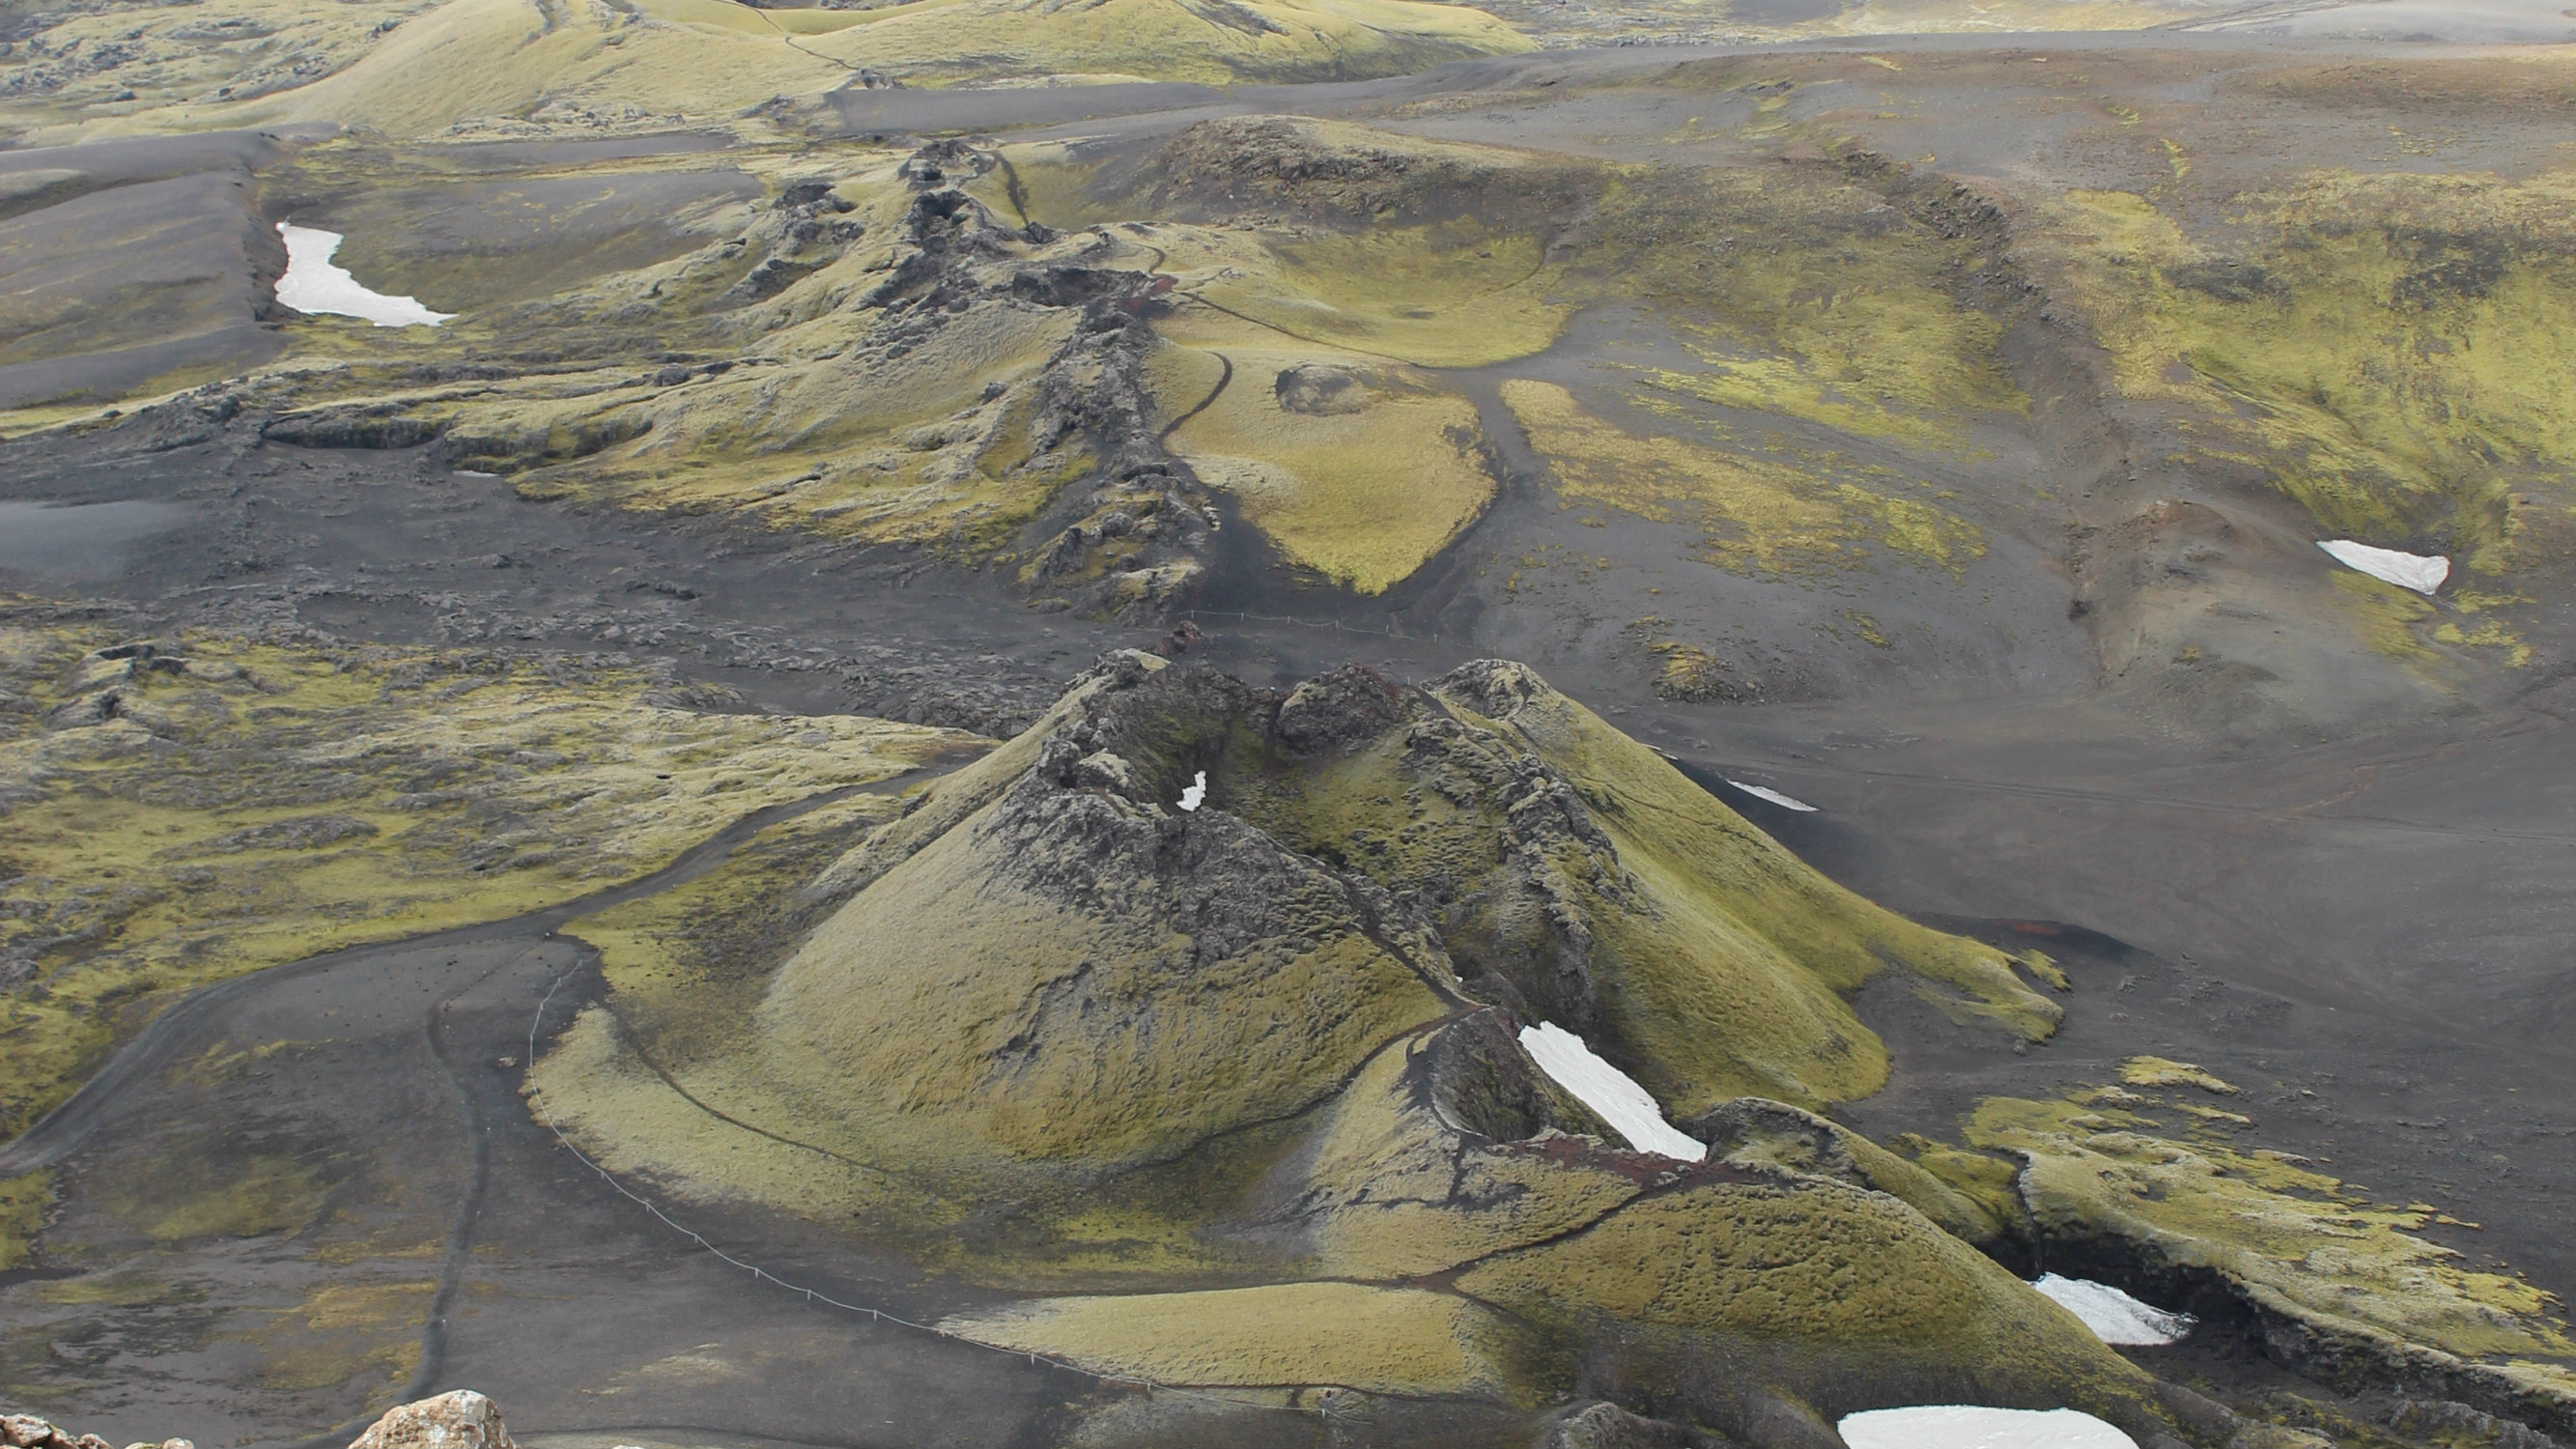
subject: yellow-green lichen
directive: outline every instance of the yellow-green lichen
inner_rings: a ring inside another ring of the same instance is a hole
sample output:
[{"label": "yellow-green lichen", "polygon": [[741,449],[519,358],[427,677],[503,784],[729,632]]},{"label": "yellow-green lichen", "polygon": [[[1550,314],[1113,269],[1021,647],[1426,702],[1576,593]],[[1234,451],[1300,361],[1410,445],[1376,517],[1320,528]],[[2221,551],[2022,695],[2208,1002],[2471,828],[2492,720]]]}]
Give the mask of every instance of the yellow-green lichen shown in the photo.
[{"label": "yellow-green lichen", "polygon": [[1993,949],[1917,926],[1844,890],[1806,866],[1649,750],[1529,675],[1533,690],[1490,726],[1509,730],[1570,780],[1615,848],[1633,897],[1592,900],[1605,1014],[1633,1058],[1628,1069],[1679,1118],[1737,1096],[1767,1096],[1804,1105],[1865,1095],[1885,1081],[1886,1049],[1840,1000],[1894,961],[1956,997],[1963,1011],[2022,1037],[2039,1040],[2054,1030],[2063,1010],[2024,984]]},{"label": "yellow-green lichen", "polygon": [[2240,1089],[2197,1066],[2151,1055],[2141,1055],[2124,1060],[2120,1070],[2121,1079],[2130,1086],[2165,1087],[2189,1086],[2220,1095],[2238,1095]]},{"label": "yellow-green lichen", "polygon": [[299,1233],[323,1214],[329,1184],[322,1170],[285,1152],[259,1152],[224,1156],[191,1148],[167,1158],[118,1165],[93,1191],[119,1216],[159,1243],[174,1244],[209,1238],[244,1238]]},{"label": "yellow-green lichen", "polygon": [[[1461,224],[1376,228],[1354,233],[1281,234],[1264,240],[1253,266],[1229,265],[1186,292],[1272,334],[1270,345],[1299,341],[1369,358],[1434,367],[1482,367],[1542,351],[1553,341],[1572,309],[1551,296],[1559,272],[1543,263],[1536,238]],[[1219,319],[1190,317],[1185,328],[1231,330]]]},{"label": "yellow-green lichen", "polygon": [[0,824],[0,853],[16,874],[0,944],[31,959],[34,988],[11,993],[0,1027],[0,1127],[28,1123],[75,1087],[81,1074],[187,988],[338,947],[521,913],[648,872],[750,810],[901,772],[959,738],[943,731],[844,717],[799,719],[709,714],[654,701],[658,680],[635,667],[462,651],[271,644],[232,634],[193,634],[113,657],[90,652],[119,642],[94,624],[52,624],[43,606],[13,603],[0,685],[33,708],[0,715],[0,779],[22,797]]},{"label": "yellow-green lichen", "polygon": [[260,1359],[252,1374],[264,1389],[294,1392],[364,1386],[364,1402],[370,1410],[394,1405],[419,1366],[421,1325],[437,1286],[434,1281],[418,1280],[392,1283],[331,1283],[318,1287],[295,1306],[273,1314],[266,1323],[237,1335],[257,1345]]},{"label": "yellow-green lichen", "polygon": [[1696,551],[1707,561],[1740,573],[1787,574],[1858,566],[1870,557],[1870,542],[1914,562],[1955,571],[1986,550],[1982,535],[1973,525],[1929,504],[1887,495],[1748,450],[1717,447],[1666,431],[1628,431],[1584,409],[1567,389],[1552,383],[1514,379],[1502,385],[1502,396],[1538,451],[1549,460],[1560,498],[1700,530]]},{"label": "yellow-green lichen", "polygon": [[1607,190],[1602,226],[1619,262],[1597,283],[1652,306],[1678,331],[1698,367],[1652,369],[1645,380],[1665,393],[1731,409],[1776,414],[1862,436],[1954,451],[1965,445],[1965,423],[1981,414],[2015,414],[2027,404],[1997,354],[2002,324],[1957,299],[1949,274],[1978,243],[1905,223],[1875,192],[1812,173],[1767,175],[1748,170],[1698,171],[1682,177],[1629,172]]},{"label": "yellow-green lichen", "polygon": [[2395,544],[2434,530],[2469,570],[2491,574],[2516,570],[2565,504],[2541,474],[2576,447],[2576,358],[2563,343],[2576,329],[2576,192],[2559,173],[2517,182],[2478,176],[2325,174],[2243,200],[2240,232],[2253,243],[2232,255],[2193,238],[2151,199],[2126,192],[2073,192],[2051,211],[2049,240],[2034,249],[2056,286],[2081,303],[2112,356],[2122,392],[2196,407],[2198,427],[2263,468],[2331,533]]},{"label": "yellow-green lichen", "polygon": [[0,1180],[0,1273],[26,1266],[31,1252],[31,1242],[43,1228],[51,1203],[52,1173],[41,1171]]},{"label": "yellow-green lichen", "polygon": [[1414,1394],[1496,1394],[1503,1386],[1489,1345],[1506,1331],[1495,1315],[1456,1295],[1331,1281],[1188,1293],[1052,1299],[943,1321],[942,1330],[998,1346],[1070,1359],[1097,1373],[1196,1386],[1343,1386],[1372,1392]]},{"label": "yellow-green lichen", "polygon": [[[841,1114],[882,1152],[898,1145],[944,1160],[989,1154],[1100,1162],[1168,1152],[1215,1132],[1314,1104],[1369,1052],[1401,1030],[1440,1015],[1440,1005],[1405,965],[1378,943],[1344,925],[1341,889],[1318,875],[1272,905],[1281,917],[1311,924],[1209,961],[1186,930],[1128,909],[1071,912],[1058,900],[1009,886],[995,851],[1011,848],[970,828],[945,835],[881,878],[821,928],[781,972],[761,1019],[779,1075],[829,1088]],[[1239,1048],[1247,1024],[1261,1023],[1263,1051]],[[1179,972],[1193,983],[1188,997],[1165,994]],[[1154,1001],[1149,1019],[1128,1015]]]},{"label": "yellow-green lichen", "polygon": [[1353,353],[1288,350],[1258,344],[1166,350],[1154,372],[1166,413],[1186,417],[1167,442],[1205,481],[1234,495],[1244,518],[1274,542],[1288,560],[1363,595],[1379,594],[1410,576],[1476,519],[1494,494],[1496,484],[1481,459],[1482,435],[1474,405],[1407,369],[1387,369]]},{"label": "yellow-green lichen", "polygon": [[1980,1382],[2013,1381],[2025,1392],[2053,1392],[2093,1410],[2133,1410],[2148,1384],[2144,1375],[2113,1355],[2076,1319],[1895,1199],[1835,1182],[1806,1179],[1698,1184],[1643,1198],[1564,1240],[1491,1259],[1458,1277],[1461,1291],[1541,1322],[1575,1326],[1590,1314],[1728,1345],[1751,1342],[1796,1346],[1810,1374],[1835,1363],[1875,1373],[1955,1373],[1972,1364]]},{"label": "yellow-green lichen", "polygon": [[2013,1153],[2025,1162],[2018,1190],[2039,1232],[2123,1240],[2165,1265],[2213,1272],[2254,1304],[2331,1337],[2416,1349],[2562,1376],[2576,1355],[2556,1300],[2518,1277],[2469,1267],[2458,1253],[2414,1235],[2435,1216],[2428,1208],[2376,1206],[2356,1189],[2285,1154],[2155,1137],[2129,1112],[2098,1112],[2079,1102],[1994,1098],[1980,1104],[1967,1127],[1971,1145]]}]

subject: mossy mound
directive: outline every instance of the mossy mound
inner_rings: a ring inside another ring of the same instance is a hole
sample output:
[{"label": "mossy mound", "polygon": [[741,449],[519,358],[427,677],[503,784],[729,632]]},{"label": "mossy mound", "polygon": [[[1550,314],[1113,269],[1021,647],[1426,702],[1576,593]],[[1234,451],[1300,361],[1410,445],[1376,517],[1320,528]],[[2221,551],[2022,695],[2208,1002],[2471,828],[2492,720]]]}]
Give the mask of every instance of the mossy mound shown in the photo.
[{"label": "mossy mound", "polygon": [[[1286,694],[1258,692],[1212,672],[1130,653],[1088,675],[1035,729],[949,780],[822,875],[811,896],[856,892],[781,969],[756,1019],[761,1077],[873,1146],[960,1165],[977,1157],[1101,1166],[1170,1154],[1211,1135],[1314,1108],[1395,1038],[1487,1003],[1583,1032],[1683,1116],[1747,1094],[1823,1103],[1876,1090],[1886,1053],[1840,998],[1895,962],[1945,1000],[2021,1037],[2045,1036],[2059,1012],[1992,950],[1915,926],[1832,885],[1648,752],[1516,665],[1471,665],[1426,690],[1405,690],[1361,669],[1327,675]],[[1507,1108],[1482,1108],[1534,1130],[1565,1107]],[[1173,803],[1203,774],[1207,805],[1191,814]]]},{"label": "mossy mound", "polygon": [[1190,1293],[1063,1298],[948,1321],[943,1328],[983,1342],[1069,1358],[1104,1374],[1212,1387],[1343,1387],[1378,1393],[1498,1395],[1508,1390],[1492,1350],[1511,1331],[1501,1316],[1455,1294],[1337,1282],[1310,1282]]},{"label": "mossy mound", "polygon": [[[1867,1094],[1884,1081],[1885,1051],[1840,999],[1895,962],[1956,1005],[2026,1039],[2047,1036],[2061,1012],[1991,949],[1916,926],[1841,889],[1782,849],[1655,755],[1515,664],[1470,664],[1424,690],[1403,689],[1364,669],[1325,675],[1283,695],[1261,693],[1191,667],[1131,664],[1125,688],[1092,682],[1027,768],[1058,788],[1118,801],[1182,839],[1241,826],[1352,881],[1378,933],[1436,931],[1442,946],[1409,948],[1434,982],[1459,971],[1476,997],[1601,1038],[1608,1055],[1684,1116],[1744,1094],[1820,1103]],[[1187,818],[1169,805],[1203,771],[1209,808]],[[985,791],[998,783],[999,760],[977,773]],[[919,828],[901,837],[929,848]]]},{"label": "mossy mound", "polygon": [[1338,1088],[1356,1064],[1392,1037],[1442,1013],[1447,970],[1376,924],[1380,911],[1342,879],[1219,813],[1187,821],[1106,789],[1066,788],[1084,767],[1076,755],[1063,782],[1032,774],[972,820],[886,873],[825,925],[783,969],[760,1016],[762,1039],[777,1072],[880,1144],[921,1136],[924,1150],[960,1155],[981,1147],[1017,1158],[1109,1164],[1168,1154],[1205,1137],[1307,1109]]},{"label": "mossy mound", "polygon": [[[770,975],[688,985],[681,913],[778,885],[774,874],[693,885],[688,901],[581,928],[615,948],[613,990],[536,1070],[538,1101],[605,1161],[700,1197],[746,1197],[870,1232],[984,1283],[1063,1295],[952,1317],[945,1330],[1118,1377],[1231,1392],[1452,1398],[1529,1415],[1608,1372],[1678,1385],[1657,1407],[1756,1443],[1797,1443],[1798,1403],[1862,1408],[1972,1392],[1991,1402],[2084,1404],[2146,1429],[2165,1424],[2148,1381],[1957,1235],[1989,1232],[1981,1206],[1920,1169],[1784,1102],[1738,1100],[1748,1083],[1818,1102],[1875,1088],[1885,1059],[1840,995],[1891,964],[2015,1034],[2047,1032],[2055,1011],[1989,949],[1912,926],[1832,887],[1654,757],[1517,665],[1479,663],[1415,690],[1355,668],[1268,692],[1198,667],[1131,652],[1103,660],[1030,732],[929,788],[794,895],[798,911],[830,911]],[[1537,1070],[1515,1029],[1542,1014],[1572,1022],[1673,1100],[1709,1105],[1723,1160],[1695,1166],[1610,1145],[1601,1121]]]},{"label": "mossy mound", "polygon": [[[2269,1354],[2330,1381],[2404,1385],[2474,1402],[2561,1433],[2576,1422],[2576,1342],[2567,1331],[2564,1305],[2515,1276],[2469,1267],[2458,1252],[2414,1235],[2437,1217],[2430,1205],[2377,1205],[2357,1189],[2287,1154],[2158,1136],[2157,1099],[2100,1092],[2085,1097],[2043,1101],[1995,1097],[1980,1104],[1967,1126],[1969,1144],[2018,1158],[2017,1198],[2028,1233],[2121,1260],[2129,1272],[2183,1288],[2219,1286],[2257,1319]],[[2159,1085],[2208,1087],[2203,1072]]]},{"label": "mossy mound", "polygon": [[1682,1398],[1730,1432],[1762,1437],[1738,1376],[1804,1387],[1803,1399],[1827,1421],[1880,1401],[1890,1383],[1904,1383],[1917,1401],[2079,1406],[2117,1422],[2162,1427],[2148,1380],[2061,1311],[1969,1246],[1936,1230],[1895,1198],[1808,1176],[1767,1176],[1711,1165],[1558,1241],[1488,1259],[1458,1276],[1459,1289],[1529,1319],[1592,1331],[1643,1366],[1657,1363]]}]

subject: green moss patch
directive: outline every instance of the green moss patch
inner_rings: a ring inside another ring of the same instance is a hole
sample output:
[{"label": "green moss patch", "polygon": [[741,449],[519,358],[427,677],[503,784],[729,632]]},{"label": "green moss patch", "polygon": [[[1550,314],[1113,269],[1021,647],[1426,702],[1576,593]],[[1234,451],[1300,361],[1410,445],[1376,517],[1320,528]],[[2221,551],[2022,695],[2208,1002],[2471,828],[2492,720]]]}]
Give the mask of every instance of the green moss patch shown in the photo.
[{"label": "green moss patch", "polygon": [[2320,1371],[2454,1373],[2476,1367],[2498,1382],[2526,1382],[2545,1399],[2549,1383],[2568,1384],[2576,1355],[2560,1303],[2518,1277],[2469,1265],[2459,1253],[2414,1235],[2437,1216],[2431,1205],[2385,1206],[2297,1157],[2206,1141],[2180,1142],[2148,1132],[2153,1123],[2129,1110],[2080,1101],[1995,1098],[1981,1103],[1967,1125],[1969,1143],[2020,1157],[2019,1198],[2041,1234],[2124,1243],[2157,1268],[2215,1275],[2257,1310],[2308,1334]]},{"label": "green moss patch", "polygon": [[191,987],[340,947],[519,914],[647,873],[751,810],[896,774],[959,740],[949,732],[839,716],[797,720],[702,713],[662,701],[666,681],[628,664],[468,652],[269,643],[244,635],[202,634],[138,644],[93,624],[61,622],[43,605],[12,603],[0,621],[0,692],[17,706],[0,715],[0,783],[16,798],[0,829],[0,854],[14,873],[0,951],[27,979],[0,1010],[0,1127],[16,1131],[58,1101],[116,1044]]}]

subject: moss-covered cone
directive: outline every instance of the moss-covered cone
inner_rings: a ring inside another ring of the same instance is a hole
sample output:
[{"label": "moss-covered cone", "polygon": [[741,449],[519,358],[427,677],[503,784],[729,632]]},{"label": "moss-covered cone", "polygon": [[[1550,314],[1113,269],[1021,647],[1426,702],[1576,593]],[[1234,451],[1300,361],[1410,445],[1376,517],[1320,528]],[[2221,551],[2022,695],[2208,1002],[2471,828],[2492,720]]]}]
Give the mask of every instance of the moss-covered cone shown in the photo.
[{"label": "moss-covered cone", "polygon": [[1290,842],[1423,901],[1477,993],[1581,1032],[1681,1117],[1746,1094],[1812,1104],[1867,1095],[1885,1082],[1886,1050],[1841,998],[1892,963],[2002,1029],[2035,1039],[2053,1031],[2060,1009],[2021,982],[1993,949],[1917,926],[1854,895],[1805,865],[1656,755],[1516,664],[1486,661],[1463,666],[1423,691],[1401,691],[1361,669],[1308,681],[1279,703],[1257,756],[1211,776],[1211,797]]},{"label": "moss-covered cone", "polygon": [[1327,1098],[1375,1049],[1455,1005],[1448,969],[1433,946],[1389,929],[1371,891],[1220,812],[1171,812],[1134,790],[1134,771],[1114,755],[1082,751],[1061,737],[1048,740],[1035,766],[990,803],[883,875],[826,923],[780,973],[759,1022],[781,1076],[895,1143],[945,1155],[991,1149],[1015,1158],[1105,1164],[1170,1154],[1209,1136],[1299,1112]]},{"label": "moss-covered cone", "polygon": [[[784,969],[760,1018],[774,1069],[836,1112],[1025,1159],[1113,1162],[1314,1105],[1394,1035],[1477,1004],[1579,1030],[1682,1117],[1747,1094],[1812,1104],[1864,1095],[1884,1082],[1886,1050],[1841,998],[1892,962],[2018,1034],[2044,1036],[2058,1014],[1991,949],[1916,926],[1833,885],[1640,746],[1515,664],[1473,663],[1420,690],[1350,668],[1281,693],[1258,691],[1214,671],[1130,654],[1087,676],[1039,726],[939,789],[831,872],[835,887],[865,886]],[[1177,801],[1204,772],[1207,807],[1191,812]]]},{"label": "moss-covered cone", "polygon": [[[1966,1242],[1993,1229],[1979,1206],[1918,1168],[1792,1105],[1875,1089],[1886,1055],[1840,994],[1891,964],[2026,1033],[2045,1032],[2055,1015],[1992,951],[1912,925],[1834,887],[1641,748],[1515,665],[1473,664],[1419,690],[1346,669],[1285,692],[1257,690],[1215,671],[1130,652],[1103,660],[1032,730],[934,785],[803,889],[802,907],[829,912],[745,1014],[708,996],[701,1053],[647,1040],[675,1014],[593,1012],[537,1076],[544,1103],[612,1163],[706,1195],[755,1198],[826,1221],[862,1221],[984,1283],[1058,1295],[956,1314],[948,1332],[1121,1376],[1235,1391],[1340,1387],[1535,1417],[1569,1396],[1607,1396],[1758,1444],[1830,1443],[1821,1415],[1940,1398],[2093,1408],[2149,1436],[2167,1423],[2152,1382]],[[1541,1015],[1575,1025],[1712,1141],[1702,1164],[1633,1151],[1536,1068],[1516,1029]],[[647,1054],[685,1063],[667,1092],[625,1058],[621,1029]],[[690,1116],[701,1101],[729,1114],[713,1127]]]}]

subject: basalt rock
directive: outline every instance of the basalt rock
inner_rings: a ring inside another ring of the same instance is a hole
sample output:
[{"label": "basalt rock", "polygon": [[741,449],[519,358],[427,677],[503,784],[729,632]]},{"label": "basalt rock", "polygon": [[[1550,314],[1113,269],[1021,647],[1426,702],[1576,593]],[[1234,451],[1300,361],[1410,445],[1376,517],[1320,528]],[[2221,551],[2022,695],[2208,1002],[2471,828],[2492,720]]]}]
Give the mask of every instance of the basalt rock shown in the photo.
[{"label": "basalt rock", "polygon": [[457,1390],[391,1409],[350,1444],[350,1449],[517,1449],[493,1400],[472,1390]]},{"label": "basalt rock", "polygon": [[[36,1416],[21,1414],[0,1415],[0,1444],[9,1449],[114,1449],[108,1441],[94,1434],[75,1434]],[[181,1438],[171,1438],[155,1444],[145,1441],[130,1445],[126,1449],[196,1449],[191,1441]]]}]

